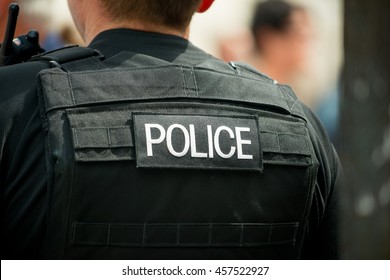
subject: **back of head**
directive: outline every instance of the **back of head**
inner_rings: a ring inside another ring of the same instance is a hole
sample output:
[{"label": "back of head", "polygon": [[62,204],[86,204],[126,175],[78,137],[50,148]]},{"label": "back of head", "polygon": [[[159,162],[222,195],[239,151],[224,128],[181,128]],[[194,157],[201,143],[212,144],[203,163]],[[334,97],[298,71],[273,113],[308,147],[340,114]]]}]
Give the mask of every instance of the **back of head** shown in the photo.
[{"label": "back of head", "polygon": [[153,25],[173,28],[181,30],[185,30],[194,14],[200,6],[201,0],[140,0],[100,0],[112,19],[115,21],[128,20],[132,21],[133,20],[141,21]]}]

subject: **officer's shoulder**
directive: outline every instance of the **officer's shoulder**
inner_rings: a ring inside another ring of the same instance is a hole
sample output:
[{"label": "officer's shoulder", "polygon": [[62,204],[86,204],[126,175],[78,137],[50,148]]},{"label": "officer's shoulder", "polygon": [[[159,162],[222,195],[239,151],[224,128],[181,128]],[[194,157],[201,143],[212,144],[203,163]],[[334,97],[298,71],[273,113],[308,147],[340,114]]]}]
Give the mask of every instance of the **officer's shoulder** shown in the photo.
[{"label": "officer's shoulder", "polygon": [[30,88],[36,84],[36,78],[38,73],[43,70],[49,68],[48,64],[40,61],[35,61],[33,62],[29,62],[23,63],[7,66],[0,67],[0,95],[2,100],[4,100],[8,97],[14,96],[26,91]]},{"label": "officer's shoulder", "polygon": [[[40,71],[44,69],[49,68],[48,64],[42,61],[28,61],[30,62],[26,62],[7,66],[0,67],[0,77],[5,78],[15,78],[16,80],[20,80],[22,74],[23,75],[35,75]],[[7,81],[10,82],[10,80]]]},{"label": "officer's shoulder", "polygon": [[0,67],[0,91],[3,98],[9,94],[16,95],[29,89],[35,85],[36,83],[38,73],[46,69],[51,68],[50,61],[56,61],[61,64],[64,61],[76,59],[80,57],[85,57],[91,55],[91,50],[87,48],[83,48],[75,46],[71,46],[58,49],[33,57],[30,61],[23,63],[2,67]]}]

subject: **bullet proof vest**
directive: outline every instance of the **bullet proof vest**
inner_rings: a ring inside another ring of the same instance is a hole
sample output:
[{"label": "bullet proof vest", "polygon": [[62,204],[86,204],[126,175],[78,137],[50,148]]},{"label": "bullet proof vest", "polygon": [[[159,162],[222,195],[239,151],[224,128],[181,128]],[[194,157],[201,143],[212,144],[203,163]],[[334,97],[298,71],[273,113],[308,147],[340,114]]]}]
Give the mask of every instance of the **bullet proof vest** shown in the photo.
[{"label": "bullet proof vest", "polygon": [[[49,201],[46,232],[41,258],[94,259],[182,259],[299,258],[304,239],[318,165],[309,136],[305,118],[301,106],[293,92],[287,86],[282,86],[242,65],[228,65],[212,59],[197,67],[167,63],[151,57],[136,55],[126,62],[126,68],[67,71],[60,67],[43,71],[39,75],[39,93],[41,112],[46,138],[47,167],[50,178],[48,186]],[[77,62],[91,65],[90,69],[102,68],[98,59]]]}]

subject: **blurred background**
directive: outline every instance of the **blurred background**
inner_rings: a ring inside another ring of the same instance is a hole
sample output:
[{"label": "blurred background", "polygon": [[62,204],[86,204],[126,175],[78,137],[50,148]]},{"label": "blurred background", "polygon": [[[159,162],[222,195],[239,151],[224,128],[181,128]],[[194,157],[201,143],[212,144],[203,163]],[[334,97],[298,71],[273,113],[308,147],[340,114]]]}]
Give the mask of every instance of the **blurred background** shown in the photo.
[{"label": "blurred background", "polygon": [[[327,130],[340,155],[346,174],[345,188],[341,190],[342,226],[340,234],[342,259],[390,259],[390,71],[389,67],[390,33],[390,0],[367,1],[361,0],[298,0],[272,1],[250,0],[217,0],[208,13],[195,15],[191,28],[190,39],[197,46],[226,61],[243,61],[282,83],[290,84],[301,100],[317,113]],[[69,44],[84,45],[72,22],[66,0],[0,0],[0,43],[3,39],[9,2],[18,2],[21,8],[16,35],[26,34],[30,29],[37,29],[40,33],[42,47],[48,51]]]}]

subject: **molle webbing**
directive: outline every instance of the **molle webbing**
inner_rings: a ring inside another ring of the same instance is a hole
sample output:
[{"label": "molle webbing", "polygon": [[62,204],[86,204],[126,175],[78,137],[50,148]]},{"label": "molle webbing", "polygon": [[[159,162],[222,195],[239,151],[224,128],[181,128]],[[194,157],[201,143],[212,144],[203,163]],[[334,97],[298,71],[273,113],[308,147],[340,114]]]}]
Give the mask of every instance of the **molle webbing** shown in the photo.
[{"label": "molle webbing", "polygon": [[268,245],[278,245],[285,244],[294,245],[299,224],[297,223],[284,223],[267,224],[263,223],[239,224],[202,224],[198,223],[194,224],[108,224],[78,223],[76,222],[72,225],[73,229],[73,233],[70,237],[69,242],[75,245],[83,246],[101,246],[108,247],[112,246],[127,247],[191,247],[195,246],[200,247],[248,247]]},{"label": "molle webbing", "polygon": [[[135,160],[133,128],[130,124],[124,125],[126,123],[131,123],[132,111],[92,112],[80,112],[70,109],[67,114],[70,124],[75,156],[75,160],[82,162],[128,160]],[[304,124],[300,122],[291,122],[259,116],[258,120],[264,163],[277,164],[312,165],[311,156],[310,139],[308,138],[306,128]],[[95,121],[99,118],[106,121],[106,126],[97,125]]]}]

